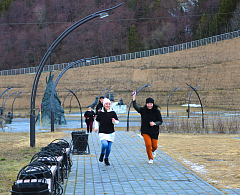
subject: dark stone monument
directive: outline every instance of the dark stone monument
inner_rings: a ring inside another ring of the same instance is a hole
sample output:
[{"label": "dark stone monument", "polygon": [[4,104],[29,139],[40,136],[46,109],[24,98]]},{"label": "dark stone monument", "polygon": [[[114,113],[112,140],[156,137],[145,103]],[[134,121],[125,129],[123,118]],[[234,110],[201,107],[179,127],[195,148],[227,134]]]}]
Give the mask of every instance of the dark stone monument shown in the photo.
[{"label": "dark stone monument", "polygon": [[[48,81],[45,82],[47,82],[47,86],[44,95],[42,99],[41,108],[41,124],[44,125],[50,125],[51,123],[51,95],[53,84],[53,80],[54,75],[51,75],[51,72],[50,72]],[[66,121],[63,108],[61,106],[61,102],[59,98],[58,97],[56,90],[55,89],[54,96],[54,124],[58,125],[62,125],[67,124]],[[40,125],[40,114],[39,112],[36,120],[36,124]]]}]

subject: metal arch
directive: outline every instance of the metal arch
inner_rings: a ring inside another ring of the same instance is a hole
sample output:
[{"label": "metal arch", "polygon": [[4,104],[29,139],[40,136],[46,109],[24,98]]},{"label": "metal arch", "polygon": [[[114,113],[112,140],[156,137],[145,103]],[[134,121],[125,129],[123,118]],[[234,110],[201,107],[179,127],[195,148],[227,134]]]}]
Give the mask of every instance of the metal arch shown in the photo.
[{"label": "metal arch", "polygon": [[197,92],[196,89],[186,83],[188,86],[189,87],[190,87],[194,90],[198,97],[201,105],[202,113],[202,128],[204,128],[204,116],[202,103],[200,97]]},{"label": "metal arch", "polygon": [[103,16],[104,12],[112,10],[122,5],[123,3],[120,4],[114,7],[100,11],[85,17],[72,25],[61,34],[53,43],[47,51],[41,61],[35,76],[32,88],[31,96],[30,117],[30,146],[33,147],[35,146],[35,103],[37,88],[39,80],[45,64],[52,52],[61,41],[70,33],[78,27],[83,24],[97,17],[99,17]]},{"label": "metal arch", "polygon": [[[62,70],[56,79],[52,87],[51,98],[51,132],[55,131],[54,130],[54,97],[55,89],[58,83],[58,82],[64,73],[70,68],[75,65],[84,61],[87,61],[85,60],[90,58],[86,58],[86,59],[79,60],[74,62],[70,64]],[[68,92],[69,90],[72,94],[74,92],[71,92],[68,88]]]},{"label": "metal arch", "polygon": [[[129,131],[129,115],[131,106],[133,101],[131,100],[128,111],[127,120],[127,131]],[[150,86],[152,83],[145,85],[139,89],[136,93],[136,96],[143,88],[147,87],[151,87]]]},{"label": "metal arch", "polygon": [[[190,112],[190,99],[192,94],[194,90],[192,90],[189,96],[188,105],[188,112],[187,110],[188,114],[188,118],[189,118]],[[198,85],[193,89],[197,89],[197,87],[201,86],[199,85]]]},{"label": "metal arch", "polygon": [[69,91],[75,96],[78,102],[80,110],[81,120],[81,128],[83,128],[83,123],[82,116],[82,112],[81,105],[75,93],[68,89],[67,90]]},{"label": "metal arch", "polygon": [[174,91],[178,89],[180,87],[178,87],[174,89],[170,94],[168,98],[167,105],[167,117],[169,117],[168,109],[168,105],[170,97]]},{"label": "metal arch", "polygon": [[63,111],[64,109],[64,104],[65,100],[67,97],[71,92],[69,92],[65,97],[63,101]]},{"label": "metal arch", "polygon": [[12,85],[14,86],[9,87],[3,91],[1,95],[0,94],[0,99],[2,96],[7,90],[11,89],[16,85]]},{"label": "metal arch", "polygon": [[102,90],[98,96],[98,101],[100,98],[100,94],[101,96],[102,92],[106,90],[108,88],[106,88]]},{"label": "metal arch", "polygon": [[12,104],[12,117],[13,115],[13,103],[14,105],[15,100],[20,93],[23,93],[23,91],[20,91],[15,97]]},{"label": "metal arch", "polygon": [[7,93],[4,93],[3,96],[2,105],[2,107],[3,109],[5,95],[7,95]]},{"label": "metal arch", "polygon": [[8,98],[9,97],[17,92],[13,92],[15,93],[10,93],[12,94],[8,95],[4,102],[3,107],[4,109],[6,101]]},{"label": "metal arch", "polygon": [[[70,108],[69,112],[71,112],[71,102],[74,95],[73,94],[70,100]],[[81,91],[81,89],[78,89],[75,93],[75,94],[79,91]],[[71,92],[70,91],[70,93],[71,93]]]},{"label": "metal arch", "polygon": [[105,98],[107,94],[107,93],[112,90],[114,89],[109,89],[104,95]]}]

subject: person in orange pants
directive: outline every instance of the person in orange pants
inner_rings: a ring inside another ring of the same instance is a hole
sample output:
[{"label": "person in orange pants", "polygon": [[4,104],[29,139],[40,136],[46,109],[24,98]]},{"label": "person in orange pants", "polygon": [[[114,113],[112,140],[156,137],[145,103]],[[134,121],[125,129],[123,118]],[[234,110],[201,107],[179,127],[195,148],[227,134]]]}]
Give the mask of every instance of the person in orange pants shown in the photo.
[{"label": "person in orange pants", "polygon": [[149,161],[148,163],[151,164],[153,163],[153,159],[156,155],[156,151],[158,147],[159,126],[163,123],[162,117],[157,105],[154,104],[154,100],[150,97],[146,99],[146,105],[143,107],[138,106],[136,102],[136,90],[133,90],[132,97],[133,102],[133,106],[136,111],[141,114],[141,135],[143,136],[145,143],[147,153]]}]

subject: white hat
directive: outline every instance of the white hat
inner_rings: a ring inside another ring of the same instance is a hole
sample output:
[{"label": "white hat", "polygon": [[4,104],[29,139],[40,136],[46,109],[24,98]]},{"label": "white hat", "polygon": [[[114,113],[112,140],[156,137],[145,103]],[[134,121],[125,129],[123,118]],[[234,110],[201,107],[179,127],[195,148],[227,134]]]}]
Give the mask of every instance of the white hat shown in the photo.
[{"label": "white hat", "polygon": [[107,103],[111,103],[111,102],[108,98],[104,98],[103,102],[103,106]]}]

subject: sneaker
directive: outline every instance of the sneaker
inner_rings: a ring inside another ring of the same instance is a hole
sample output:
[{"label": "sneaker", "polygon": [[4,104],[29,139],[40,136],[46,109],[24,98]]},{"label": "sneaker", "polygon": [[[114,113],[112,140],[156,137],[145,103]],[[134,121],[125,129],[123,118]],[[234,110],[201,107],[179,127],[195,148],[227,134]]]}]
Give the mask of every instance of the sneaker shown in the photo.
[{"label": "sneaker", "polygon": [[148,163],[151,164],[153,164],[153,160],[151,158]]},{"label": "sneaker", "polygon": [[157,155],[157,151],[155,150],[156,151],[152,152],[154,159]]}]

